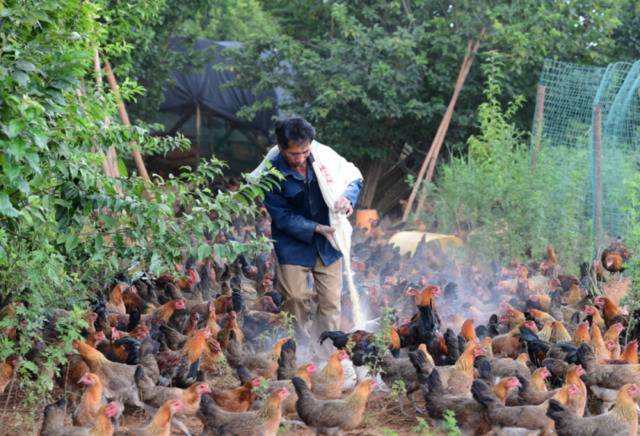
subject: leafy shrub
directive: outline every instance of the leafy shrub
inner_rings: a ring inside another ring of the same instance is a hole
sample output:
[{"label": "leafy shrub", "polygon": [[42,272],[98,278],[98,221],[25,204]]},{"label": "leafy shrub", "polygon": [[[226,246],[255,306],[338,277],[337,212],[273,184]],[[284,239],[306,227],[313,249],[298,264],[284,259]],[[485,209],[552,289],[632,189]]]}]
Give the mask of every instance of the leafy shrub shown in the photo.
[{"label": "leafy shrub", "polygon": [[[273,185],[267,178],[244,184],[235,192],[215,193],[209,187],[214,178],[222,174],[223,164],[215,159],[201,164],[196,170],[147,185],[140,177],[115,179],[104,176],[102,162],[107,147],[114,144],[122,153],[130,150],[131,141],[143,150],[167,150],[188,145],[183,138],[163,139],[150,136],[144,127],[105,126],[103,120],[116,114],[112,94],[85,84],[93,82],[93,53],[105,31],[99,8],[92,3],[75,0],[56,0],[42,3],[36,8],[24,1],[10,1],[3,10],[1,33],[3,54],[0,61],[0,135],[0,294],[3,310],[0,316],[0,360],[14,354],[22,356],[20,373],[32,400],[40,400],[53,386],[53,377],[85,323],[82,318],[92,289],[105,287],[117,272],[148,271],[155,274],[173,270],[175,262],[189,255],[201,259],[211,256],[223,261],[265,249],[266,238],[254,238],[250,243],[228,242],[214,243],[215,236],[229,229],[234,218],[250,218],[258,212],[252,201]],[[14,341],[6,335],[13,327],[19,332]],[[55,314],[57,321],[55,325],[48,324]],[[35,347],[40,352],[27,355]]]},{"label": "leafy shrub", "polygon": [[463,252],[474,259],[507,261],[514,257],[524,259],[541,256],[547,244],[552,242],[561,259],[561,263],[574,271],[582,258],[592,249],[592,229],[588,207],[589,167],[583,163],[588,161],[585,149],[543,148],[539,154],[536,169],[531,168],[529,148],[524,133],[519,131],[511,120],[521,105],[522,99],[517,97],[504,111],[499,100],[502,79],[500,57],[495,53],[483,68],[487,77],[485,92],[486,101],[478,108],[479,134],[468,139],[469,152],[467,156],[453,158],[440,168],[437,184],[427,185],[423,190],[429,209],[418,218],[441,232],[465,232],[468,239]]}]

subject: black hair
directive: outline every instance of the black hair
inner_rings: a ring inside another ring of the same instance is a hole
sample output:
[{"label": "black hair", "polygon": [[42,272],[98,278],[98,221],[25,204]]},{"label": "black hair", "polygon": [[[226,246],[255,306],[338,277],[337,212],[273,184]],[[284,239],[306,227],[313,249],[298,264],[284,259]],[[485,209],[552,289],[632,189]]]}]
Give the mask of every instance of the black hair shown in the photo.
[{"label": "black hair", "polygon": [[275,132],[277,140],[277,143],[285,149],[289,147],[290,143],[299,143],[313,140],[315,135],[315,128],[307,121],[300,117],[296,117],[276,122],[275,128]]}]

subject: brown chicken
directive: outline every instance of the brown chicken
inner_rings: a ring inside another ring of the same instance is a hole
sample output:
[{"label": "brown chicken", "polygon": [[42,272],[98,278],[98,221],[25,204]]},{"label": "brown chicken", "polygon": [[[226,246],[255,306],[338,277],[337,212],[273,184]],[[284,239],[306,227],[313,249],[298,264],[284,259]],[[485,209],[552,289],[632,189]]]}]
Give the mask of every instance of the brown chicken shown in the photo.
[{"label": "brown chicken", "polygon": [[218,406],[225,410],[232,412],[244,412],[250,410],[256,400],[257,396],[254,389],[259,387],[261,383],[261,379],[258,377],[251,378],[251,380],[236,388],[221,390],[215,389],[211,391],[211,396],[215,401]]},{"label": "brown chicken", "polygon": [[578,360],[586,372],[583,378],[585,383],[594,394],[605,401],[609,401],[615,398],[611,398],[608,391],[621,389],[622,385],[640,382],[640,365],[633,365],[629,364],[621,365],[602,365],[597,362],[596,357],[589,346],[582,344],[577,351]]},{"label": "brown chicken", "polygon": [[406,295],[413,296],[416,306],[429,306],[435,304],[434,299],[440,296],[441,292],[440,287],[433,285],[428,285],[421,291],[416,290],[418,289],[413,288],[409,288]]},{"label": "brown chicken", "polygon": [[512,330],[522,325],[522,323],[526,321],[526,318],[524,313],[514,308],[508,303],[501,303],[500,308],[504,313],[500,320],[502,322],[511,330]]},{"label": "brown chicken", "polygon": [[123,297],[124,288],[127,286],[123,283],[117,283],[112,289],[109,298],[109,300],[106,304],[107,311],[113,313],[122,314],[126,314],[126,309]]},{"label": "brown chicken", "polygon": [[296,407],[298,415],[306,425],[314,428],[319,432],[330,429],[352,430],[358,427],[362,421],[369,396],[374,387],[375,383],[372,379],[366,379],[359,383],[353,391],[345,399],[322,400],[315,397],[302,379],[295,376],[292,380],[298,399]]},{"label": "brown chicken", "polygon": [[585,371],[581,365],[570,365],[566,375],[564,386],[573,385],[577,387],[578,391],[576,395],[572,397],[566,405],[566,407],[578,416],[584,416],[587,400],[587,389],[585,384],[581,378],[585,373]]},{"label": "brown chicken", "polygon": [[181,411],[183,407],[183,403],[179,400],[171,399],[173,400],[167,400],[158,410],[149,424],[141,428],[133,429],[124,429],[116,432],[115,436],[169,436],[171,433],[171,425],[173,416]]},{"label": "brown chicken", "polygon": [[594,303],[601,308],[603,316],[606,326],[610,326],[617,322],[621,322],[626,324],[626,320],[624,316],[622,311],[617,304],[612,301],[609,297],[599,296],[594,299]]},{"label": "brown chicken", "polygon": [[43,421],[40,434],[43,436],[109,436],[113,435],[113,429],[112,418],[116,416],[120,410],[119,406],[114,402],[101,406],[96,415],[91,427],[65,426],[65,414],[66,400],[62,399],[54,403],[50,404],[45,407]]},{"label": "brown chicken", "polygon": [[596,325],[601,331],[606,329],[605,321],[602,317],[599,309],[594,306],[589,305],[584,307],[584,312],[587,316],[591,316],[591,326]]},{"label": "brown chicken", "polygon": [[12,381],[17,367],[20,359],[16,356],[8,357],[4,362],[0,363],[0,395],[3,394],[8,384]]},{"label": "brown chicken", "polygon": [[140,320],[150,323],[157,321],[161,322],[166,323],[170,320],[176,310],[186,310],[186,303],[184,299],[176,299],[168,302],[164,304],[153,310],[150,314],[144,315]]},{"label": "brown chicken", "polygon": [[143,368],[138,365],[135,375],[135,381],[140,393],[141,400],[152,407],[159,408],[169,400],[179,400],[183,403],[179,416],[191,416],[195,414],[199,406],[201,396],[212,391],[207,383],[196,383],[185,389],[173,387],[158,386],[154,384],[152,380],[146,376]]},{"label": "brown chicken", "polygon": [[85,390],[82,395],[80,402],[73,415],[73,424],[82,427],[87,427],[94,423],[99,412],[99,410],[103,403],[103,391],[102,384],[99,377],[97,375],[90,373],[85,373],[78,382],[86,386]]},{"label": "brown chicken", "polygon": [[347,352],[343,350],[339,350],[332,353],[328,361],[321,371],[317,372],[312,375],[312,389],[314,394],[320,398],[325,399],[336,399],[341,397],[344,384],[344,370],[342,366],[341,361],[348,358]]},{"label": "brown chicken", "polygon": [[638,340],[633,340],[628,343],[621,355],[621,359],[625,361],[630,364],[638,364]]},{"label": "brown chicken", "polygon": [[540,263],[540,273],[545,276],[548,277],[556,276],[558,273],[558,267],[557,258],[554,247],[550,243],[547,247],[547,255],[545,260]]},{"label": "brown chicken", "polygon": [[465,320],[461,328],[460,336],[464,337],[466,341],[476,342],[478,338],[477,337],[475,329],[473,324],[473,320],[469,319],[468,319],[466,320]]},{"label": "brown chicken", "polygon": [[446,392],[452,395],[461,395],[468,394],[470,387],[474,377],[474,359],[482,354],[482,349],[478,344],[469,342],[464,351],[453,366],[446,366],[438,367],[441,380]]},{"label": "brown chicken", "polygon": [[110,361],[99,351],[83,342],[78,341],[74,341],[73,346],[80,354],[92,373],[96,374],[99,377],[103,387],[105,397],[109,398],[113,398],[123,402],[141,407],[144,405],[139,401],[138,391],[134,379],[136,367],[132,365],[128,365]]},{"label": "brown chicken", "polygon": [[267,379],[275,379],[277,374],[278,367],[278,363],[283,345],[292,338],[287,337],[277,340],[269,352],[257,353],[251,353],[244,350],[238,341],[234,332],[232,332],[228,339],[226,354],[229,363],[234,367],[244,366],[248,370]]},{"label": "brown chicken", "polygon": [[[471,390],[474,399],[484,407],[488,417],[493,426],[498,428],[505,427],[512,427],[543,431],[551,431],[553,424],[545,415],[548,405],[548,400],[539,405],[509,406],[504,406],[493,394],[488,386],[481,380],[474,380]],[[578,390],[575,386],[560,388],[553,397],[557,399],[565,404]]]},{"label": "brown chicken", "polygon": [[605,249],[603,251],[601,255],[601,263],[604,268],[611,273],[620,273],[624,271],[626,262],[631,258],[632,254],[630,250],[624,246],[621,238],[619,238],[613,242]]},{"label": "brown chicken", "polygon": [[610,353],[606,346],[599,327],[595,323],[592,327],[591,342],[591,346],[599,363],[605,363],[610,357]]},{"label": "brown chicken", "polygon": [[207,318],[206,325],[210,330],[214,338],[217,338],[221,330],[219,323],[218,325],[217,314],[215,305],[215,301],[208,304],[208,314]]},{"label": "brown chicken", "polygon": [[640,390],[636,384],[625,384],[618,392],[615,406],[612,410],[599,415],[587,417],[578,417],[567,408],[562,406],[558,401],[550,400],[547,414],[555,423],[556,432],[560,436],[596,434],[627,435],[637,435],[638,429],[637,399],[640,395]]},{"label": "brown chicken", "polygon": [[579,324],[574,334],[574,338],[573,342],[578,346],[583,343],[589,344],[591,341],[591,336],[589,330],[589,322],[584,321]]},{"label": "brown chicken", "polygon": [[228,315],[226,321],[224,329],[219,333],[218,339],[223,349],[227,348],[230,338],[230,334],[233,330],[237,341],[241,346],[244,342],[244,335],[238,324],[237,320],[236,311],[231,311]]},{"label": "brown chicken", "polygon": [[251,411],[236,413],[226,411],[216,405],[212,398],[205,396],[202,399],[198,415],[204,426],[202,435],[218,436],[219,435],[242,436],[273,436],[277,435],[282,417],[281,404],[289,395],[288,389],[281,389],[270,394],[261,409],[255,411]]},{"label": "brown chicken", "polygon": [[[285,414],[294,413],[296,412],[296,403],[298,398],[292,383],[291,380],[278,380],[269,384],[268,391],[270,393],[277,389],[286,388],[290,391],[291,395],[282,402],[282,409]],[[298,368],[295,373],[294,376],[304,380],[308,387],[312,386],[311,376],[316,372],[317,368],[314,363],[308,363]]]},{"label": "brown chicken", "polygon": [[495,396],[504,404],[506,400],[509,393],[513,390],[521,386],[521,385],[517,377],[507,377],[499,380],[493,387],[493,391]]},{"label": "brown chicken", "polygon": [[493,352],[496,357],[506,357],[515,358],[521,353],[520,332],[520,326],[524,326],[537,333],[537,327],[533,321],[525,321],[516,326],[506,334],[497,336],[492,339],[492,348]]}]

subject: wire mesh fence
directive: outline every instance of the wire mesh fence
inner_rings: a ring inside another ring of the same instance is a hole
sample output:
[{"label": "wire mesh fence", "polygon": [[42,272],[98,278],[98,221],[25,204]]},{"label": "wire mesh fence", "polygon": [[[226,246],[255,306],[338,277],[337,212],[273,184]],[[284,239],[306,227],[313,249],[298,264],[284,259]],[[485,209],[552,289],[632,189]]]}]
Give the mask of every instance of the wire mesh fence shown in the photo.
[{"label": "wire mesh fence", "polygon": [[[579,65],[546,59],[540,78],[531,138],[533,165],[540,152],[552,156],[561,180],[567,180],[553,187],[550,194],[560,199],[572,195],[583,199],[575,206],[582,210],[582,233],[594,232],[596,250],[616,235],[624,235],[629,223],[627,211],[629,202],[625,181],[639,169],[640,144],[640,61],[634,63],[620,62],[603,67]],[[568,162],[578,163],[579,168],[569,168],[564,165]],[[577,180],[584,181],[578,184],[571,182]]]}]

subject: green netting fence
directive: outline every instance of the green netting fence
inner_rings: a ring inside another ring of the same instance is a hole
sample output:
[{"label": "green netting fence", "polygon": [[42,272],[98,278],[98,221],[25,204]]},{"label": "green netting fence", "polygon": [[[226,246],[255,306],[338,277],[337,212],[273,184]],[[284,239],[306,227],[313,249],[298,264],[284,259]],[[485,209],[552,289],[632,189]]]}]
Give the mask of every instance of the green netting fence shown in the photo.
[{"label": "green netting fence", "polygon": [[[640,60],[634,63],[620,62],[603,67],[579,65],[550,60],[546,60],[541,74],[532,131],[532,164],[537,165],[544,155],[545,165],[554,165],[561,182],[551,187],[549,194],[565,201],[572,196],[577,200],[572,207],[578,207],[584,218],[581,224],[581,232],[595,234],[597,242],[596,250],[617,235],[624,235],[629,223],[627,212],[629,201],[625,181],[639,169],[640,143]],[[575,180],[583,181],[576,186]]]}]

